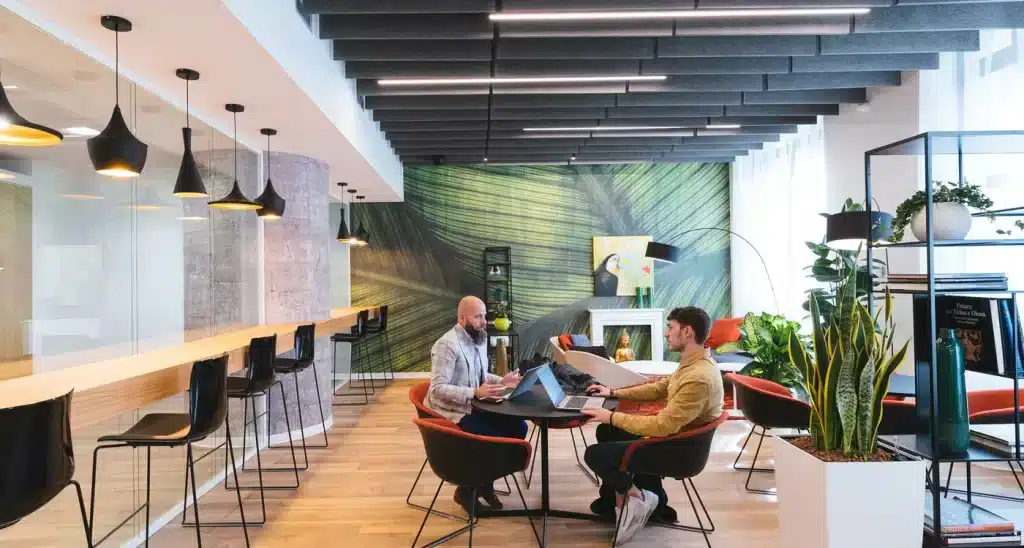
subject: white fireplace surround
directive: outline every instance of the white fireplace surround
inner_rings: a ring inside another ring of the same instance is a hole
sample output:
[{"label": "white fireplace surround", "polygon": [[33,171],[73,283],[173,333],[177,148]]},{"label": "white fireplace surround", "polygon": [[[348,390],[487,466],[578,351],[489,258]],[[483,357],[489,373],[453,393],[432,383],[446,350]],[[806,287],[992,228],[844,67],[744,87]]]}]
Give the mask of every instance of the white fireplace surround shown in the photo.
[{"label": "white fireplace surround", "polygon": [[[591,339],[594,345],[604,345],[604,329],[609,326],[621,326],[644,325],[649,326],[651,331],[651,347],[653,360],[662,360],[664,356],[664,340],[665,310],[660,308],[626,308],[624,309],[589,309],[591,325]],[[618,341],[613,341],[612,346],[607,348],[610,354],[614,353]]]}]

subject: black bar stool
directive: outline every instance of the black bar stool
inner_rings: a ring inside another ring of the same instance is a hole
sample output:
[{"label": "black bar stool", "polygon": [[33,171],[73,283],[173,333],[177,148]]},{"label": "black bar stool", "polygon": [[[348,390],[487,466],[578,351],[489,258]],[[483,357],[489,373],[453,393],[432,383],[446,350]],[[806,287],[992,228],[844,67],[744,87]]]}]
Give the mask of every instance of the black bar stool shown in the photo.
[{"label": "black bar stool", "polygon": [[[367,333],[374,336],[375,340],[380,343],[387,358],[387,363],[383,366],[385,378],[385,382],[395,380],[395,373],[389,338],[387,333],[388,321],[388,305],[381,305],[379,309],[378,317],[368,321],[367,326]],[[390,368],[390,378],[388,373]]]},{"label": "black bar stool", "polygon": [[[351,327],[349,333],[336,333],[331,336],[333,355],[333,368],[332,381],[337,379],[337,344],[342,343],[350,343],[351,351],[348,388],[350,393],[339,393],[336,388],[332,394],[337,397],[345,397],[358,396],[359,392],[352,392],[351,388],[362,388],[363,402],[357,402],[333,403],[334,406],[343,406],[366,405],[369,401],[369,395],[375,394],[375,383],[372,370],[369,371],[370,379],[369,392],[367,392],[366,377],[367,371],[365,366],[369,362],[363,358],[363,342],[367,340],[368,310],[363,310],[357,313],[357,324]],[[356,387],[351,379],[354,372],[361,376],[361,385]]]},{"label": "black bar stool", "polygon": [[[320,395],[319,381],[314,362],[315,324],[297,326],[294,342],[294,358],[284,357],[276,357],[275,362],[275,371],[280,374],[289,374],[293,376],[296,393],[301,441],[305,464],[297,469],[304,470],[309,468],[307,448],[326,448],[329,444],[326,429],[326,417]],[[317,445],[307,444],[305,438],[301,394],[298,377],[300,372],[307,369],[312,369],[317,398],[317,402],[322,422],[324,441],[323,445]],[[285,446],[272,446],[268,445],[268,449],[285,449]]]},{"label": "black bar stool", "polygon": [[96,484],[96,474],[99,450],[128,447],[134,448],[145,447],[147,464],[146,481],[146,503],[137,509],[116,527],[94,544],[99,545],[141,511],[145,510],[145,545],[149,546],[151,447],[178,447],[184,444],[187,448],[185,488],[186,493],[184,507],[187,513],[187,495],[190,477],[192,486],[193,510],[195,523],[184,525],[196,527],[197,544],[201,547],[200,525],[217,527],[242,526],[246,546],[250,546],[240,492],[236,492],[241,518],[241,522],[222,522],[200,523],[198,498],[196,492],[195,465],[196,460],[193,456],[193,444],[208,437],[224,425],[226,432],[227,456],[231,461],[236,484],[238,480],[230,428],[226,421],[227,411],[227,356],[195,362],[192,369],[188,394],[189,413],[153,413],[143,416],[141,420],[123,433],[99,438],[99,442],[120,442],[112,445],[98,445],[94,451],[89,523],[94,523]]},{"label": "black bar stool", "polygon": [[45,505],[70,485],[74,485],[77,493],[87,545],[92,547],[91,532],[80,484],[73,479],[75,467],[69,419],[72,391],[50,400],[0,410],[0,531],[13,525]]},{"label": "black bar stool", "polygon": [[[227,463],[225,460],[225,476],[224,485],[225,489],[259,490],[262,514],[259,521],[248,522],[252,525],[266,524],[265,490],[286,490],[297,489],[300,483],[294,445],[287,410],[287,403],[282,382],[276,379],[275,370],[276,335],[251,339],[246,358],[246,377],[227,377],[227,393],[229,399],[241,399],[243,407],[243,464],[242,471],[248,471],[244,464],[247,443],[246,428],[252,423],[256,449],[256,470],[259,480],[258,486],[230,486],[227,475]],[[256,400],[259,396],[267,395],[267,408],[270,408],[271,391],[276,386],[279,390],[283,405],[293,463],[293,467],[275,468],[264,468],[261,464],[258,419],[267,413],[257,415]],[[263,471],[294,471],[295,477],[294,485],[265,486],[263,480]],[[251,406],[253,419],[250,423],[248,411]]]}]

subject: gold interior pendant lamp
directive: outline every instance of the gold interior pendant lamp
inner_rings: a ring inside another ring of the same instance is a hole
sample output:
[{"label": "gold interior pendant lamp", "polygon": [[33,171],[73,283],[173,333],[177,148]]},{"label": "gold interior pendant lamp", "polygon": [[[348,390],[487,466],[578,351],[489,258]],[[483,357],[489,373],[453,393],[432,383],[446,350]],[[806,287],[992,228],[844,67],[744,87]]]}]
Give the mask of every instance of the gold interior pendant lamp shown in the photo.
[{"label": "gold interior pendant lamp", "polygon": [[233,114],[234,148],[234,182],[231,191],[224,197],[219,200],[208,202],[210,208],[230,210],[261,210],[262,206],[248,199],[243,193],[240,188],[237,177],[237,154],[238,150],[237,135],[237,113],[244,111],[244,107],[239,104],[226,104],[225,109]]},{"label": "gold interior pendant lamp", "polygon": [[63,135],[58,131],[51,128],[30,122],[19,114],[11,104],[2,85],[2,77],[0,77],[0,145],[36,147],[52,146],[62,143]]}]

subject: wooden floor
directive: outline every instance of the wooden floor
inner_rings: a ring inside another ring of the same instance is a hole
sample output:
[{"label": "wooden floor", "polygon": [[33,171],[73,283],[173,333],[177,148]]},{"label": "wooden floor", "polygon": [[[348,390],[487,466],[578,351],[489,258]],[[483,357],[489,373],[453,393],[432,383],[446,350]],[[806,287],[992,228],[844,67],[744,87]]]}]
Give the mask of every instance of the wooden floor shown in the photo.
[{"label": "wooden floor", "polygon": [[[409,546],[425,514],[405,505],[405,496],[424,458],[421,440],[411,419],[415,413],[408,399],[408,389],[415,381],[397,381],[366,407],[335,407],[335,426],[330,432],[330,448],[311,452],[311,469],[302,475],[302,487],[297,491],[276,491],[267,493],[268,524],[248,530],[253,546],[276,547],[329,546],[370,548]],[[745,474],[730,468],[750,425],[743,421],[729,421],[718,430],[710,463],[695,482],[718,529],[710,539],[715,548],[778,546],[775,496],[751,495],[744,490]],[[598,490],[577,467],[568,432],[551,432],[551,486],[553,507],[586,513]],[[610,525],[581,521],[554,519],[549,521],[549,546],[609,547],[612,533]],[[474,544],[479,547],[536,546],[526,518],[498,518],[482,520],[474,533]],[[629,546],[704,547],[701,534],[648,527],[636,535]],[[219,488],[199,500],[203,519],[237,519],[235,495]],[[187,546],[195,544],[194,530],[182,528],[175,523],[155,534],[151,546]],[[203,546],[243,546],[242,530],[233,528],[204,528]],[[975,468],[975,487],[1016,488],[1009,471]],[[691,524],[694,519],[681,484],[671,481],[665,483],[672,506]],[[430,517],[420,543],[433,539],[459,527],[454,521]],[[427,467],[414,499],[426,506],[438,483]],[[437,508],[454,513],[462,513],[452,500],[453,487],[443,487]],[[523,492],[530,507],[539,506],[539,468],[532,488]],[[246,494],[247,517],[259,516],[259,493]],[[772,474],[754,474],[753,486],[773,487]],[[503,498],[506,508],[522,506],[514,494]],[[265,474],[267,482],[286,480],[286,474]],[[451,541],[448,545],[465,546],[466,536]],[[278,459],[288,452],[273,451],[264,453]],[[593,426],[585,428],[589,441],[593,442]],[[242,482],[255,480],[255,474],[247,473]]]}]

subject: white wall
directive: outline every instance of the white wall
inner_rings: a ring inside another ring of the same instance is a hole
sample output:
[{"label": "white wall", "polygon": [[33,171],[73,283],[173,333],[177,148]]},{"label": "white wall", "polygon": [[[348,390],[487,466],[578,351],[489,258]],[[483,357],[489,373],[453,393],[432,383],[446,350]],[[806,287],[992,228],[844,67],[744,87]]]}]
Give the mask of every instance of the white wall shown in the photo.
[{"label": "white wall", "polygon": [[[801,308],[806,292],[814,284],[803,269],[813,261],[813,255],[804,244],[804,240],[819,240],[824,229],[823,219],[817,214],[825,210],[825,187],[821,183],[825,176],[823,126],[819,125],[802,127],[797,135],[786,135],[780,143],[766,143],[764,149],[737,159],[731,170],[731,229],[751,242],[764,259],[764,266],[749,244],[732,235],[730,254],[734,279],[732,286],[733,316],[765,312],[780,313],[791,319],[802,320],[807,313]],[[779,303],[773,297],[765,269],[770,273]]]}]

